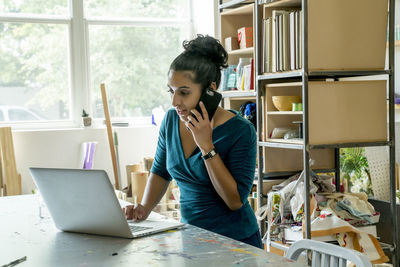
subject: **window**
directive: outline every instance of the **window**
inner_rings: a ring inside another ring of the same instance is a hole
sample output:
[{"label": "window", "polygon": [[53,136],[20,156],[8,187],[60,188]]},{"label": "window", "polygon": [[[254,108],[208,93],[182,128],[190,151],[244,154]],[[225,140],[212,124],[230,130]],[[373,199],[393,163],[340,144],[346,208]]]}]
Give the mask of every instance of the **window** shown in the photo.
[{"label": "window", "polygon": [[170,106],[170,96],[166,94],[167,72],[171,62],[181,50],[181,42],[189,37],[189,11],[188,0],[168,0],[158,1],[154,0],[128,1],[108,0],[110,1],[93,0],[84,2],[86,14],[87,12],[90,62],[91,109],[94,117],[103,117],[101,93],[99,87],[103,81],[106,85],[110,113],[111,117],[137,117],[150,116],[153,108],[160,106],[165,110]]},{"label": "window", "polygon": [[33,115],[9,116],[9,121],[30,120],[57,123],[61,125],[78,125],[83,107],[95,118],[104,118],[100,88],[100,84],[105,82],[111,117],[117,118],[150,118],[152,109],[160,106],[165,110],[170,107],[170,96],[166,93],[167,73],[169,65],[175,56],[181,52],[182,41],[190,37],[192,19],[189,10],[191,1],[183,0],[139,0],[135,1],[103,0],[0,0],[0,106],[16,106],[31,110]]},{"label": "window", "polygon": [[25,110],[21,108],[13,108],[8,110],[9,120],[12,121],[25,121],[36,120],[40,120],[41,118],[28,110]]},{"label": "window", "polygon": [[[46,1],[42,0],[0,1],[0,41],[0,105],[9,105],[32,109],[36,113],[50,120],[70,119],[69,78],[69,59],[68,50],[69,34],[68,30],[70,22],[67,1],[63,0]],[[10,112],[9,121],[18,121],[20,117],[12,117]],[[25,120],[38,120],[35,116],[29,117],[25,116]]]}]

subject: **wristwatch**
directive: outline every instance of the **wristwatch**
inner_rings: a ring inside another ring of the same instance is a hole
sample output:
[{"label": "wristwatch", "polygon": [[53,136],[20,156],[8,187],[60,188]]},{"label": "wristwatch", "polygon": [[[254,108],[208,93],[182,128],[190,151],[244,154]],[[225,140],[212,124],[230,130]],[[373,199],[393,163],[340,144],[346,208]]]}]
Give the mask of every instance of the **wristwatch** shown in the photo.
[{"label": "wristwatch", "polygon": [[214,148],[204,155],[202,155],[203,160],[211,159],[212,158],[218,154],[218,153],[215,147]]}]

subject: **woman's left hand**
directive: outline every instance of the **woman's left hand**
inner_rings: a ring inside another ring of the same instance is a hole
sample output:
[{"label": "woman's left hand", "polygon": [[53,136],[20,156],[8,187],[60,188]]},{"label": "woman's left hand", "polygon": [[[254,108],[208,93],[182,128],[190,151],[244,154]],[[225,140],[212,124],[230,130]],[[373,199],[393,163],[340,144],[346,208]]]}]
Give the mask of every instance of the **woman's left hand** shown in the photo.
[{"label": "woman's left hand", "polygon": [[195,142],[202,152],[206,153],[214,147],[212,140],[212,130],[211,123],[209,119],[207,111],[202,101],[200,101],[199,105],[202,111],[203,116],[195,109],[191,110],[192,114],[188,116],[185,123],[187,128],[189,128],[192,133]]}]

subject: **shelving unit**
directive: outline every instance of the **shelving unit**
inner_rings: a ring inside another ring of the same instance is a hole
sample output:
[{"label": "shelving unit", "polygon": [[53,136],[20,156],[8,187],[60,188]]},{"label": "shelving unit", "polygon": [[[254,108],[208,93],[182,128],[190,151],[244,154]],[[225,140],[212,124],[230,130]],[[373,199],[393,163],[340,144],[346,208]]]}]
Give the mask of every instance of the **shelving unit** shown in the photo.
[{"label": "shelving unit", "polygon": [[[224,40],[228,37],[237,36],[237,30],[242,27],[254,27],[254,7],[255,9],[254,1],[244,0],[235,0],[227,2],[220,0],[219,3],[219,13],[221,29],[221,42],[224,46]],[[247,91],[231,90],[233,91],[223,91],[222,93],[223,97],[222,106],[227,109],[233,109],[238,111],[241,105],[246,102],[249,101],[255,102],[257,94],[255,90]],[[232,50],[228,52],[228,64],[238,64],[239,58],[244,57],[254,58],[255,52],[254,46],[248,48]],[[254,39],[254,33],[253,35],[253,41]]]},{"label": "shelving unit", "polygon": [[251,55],[251,57],[254,53],[254,48],[252,47],[248,48],[246,48],[233,50],[229,52],[228,53],[229,56],[244,55]]},{"label": "shelving unit", "polygon": [[[228,2],[224,4],[220,3],[220,7],[223,6],[226,8],[219,9],[220,13],[221,37],[222,44],[224,44],[224,40],[228,37],[237,36],[237,30],[242,27],[253,27],[254,23],[254,1],[251,2],[247,1],[232,1],[230,6]],[[252,47],[243,49],[239,49],[228,52],[229,57],[228,60],[228,64],[237,64],[240,57],[254,57],[254,46]],[[253,35],[253,41],[254,39],[254,33]]]},{"label": "shelving unit", "polygon": [[[335,172],[336,190],[340,189],[339,148],[351,147],[389,146],[391,195],[390,208],[393,244],[385,244],[392,252],[392,263],[397,267],[399,263],[398,255],[399,237],[395,190],[394,91],[394,50],[400,41],[394,41],[394,1],[360,0],[351,1],[341,0],[329,1],[307,0],[278,0],[268,3],[251,3],[237,0],[224,3],[220,0],[219,10],[221,17],[221,41],[233,34],[232,29],[239,26],[227,27],[228,20],[240,22],[239,18],[229,16],[243,16],[250,20],[250,10],[253,9],[254,49],[248,49],[247,54],[254,53],[255,71],[255,95],[241,95],[234,92],[224,93],[225,102],[235,106],[234,102],[254,97],[257,105],[258,162],[259,168],[257,182],[258,207],[262,206],[266,197],[263,193],[263,181],[270,177],[286,176],[301,170],[305,171],[304,194],[308,196],[310,191],[309,158],[316,159],[312,170],[320,172]],[[301,47],[302,66],[297,70],[263,73],[263,19],[271,16],[273,10],[287,10],[302,10],[301,21],[302,38]],[[303,111],[276,111],[271,100],[272,95],[302,95]],[[289,140],[268,138],[274,128],[292,125],[293,121],[303,121],[303,138]],[[305,197],[305,238],[311,238],[310,209],[310,199]],[[358,77],[385,75],[388,81],[370,80],[363,80]],[[233,51],[229,53],[231,63],[237,63],[238,57],[245,51]],[[385,70],[385,54],[388,46],[389,67]],[[389,22],[389,43],[386,42],[386,23]],[[265,222],[259,222],[263,234],[265,231]]]},{"label": "shelving unit", "polygon": [[[400,40],[395,40],[394,46],[396,47],[400,46]],[[389,47],[389,43],[387,43],[386,46]]]}]

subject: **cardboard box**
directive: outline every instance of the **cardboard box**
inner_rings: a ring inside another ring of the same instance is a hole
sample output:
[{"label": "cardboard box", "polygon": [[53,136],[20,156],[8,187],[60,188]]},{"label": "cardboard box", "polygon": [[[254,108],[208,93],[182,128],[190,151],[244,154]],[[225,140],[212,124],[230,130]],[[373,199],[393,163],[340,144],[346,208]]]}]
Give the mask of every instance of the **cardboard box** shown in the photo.
[{"label": "cardboard box", "polygon": [[267,195],[272,189],[273,186],[276,185],[277,185],[285,181],[285,179],[272,179],[266,180],[267,179],[263,180],[263,195]]},{"label": "cardboard box", "polygon": [[253,47],[253,27],[243,27],[239,29],[238,30],[238,40],[240,49],[249,48],[249,47]]},{"label": "cardboard box", "polygon": [[239,49],[239,45],[238,38],[236,37],[229,37],[225,38],[225,49],[227,52],[231,52],[230,51]]}]

